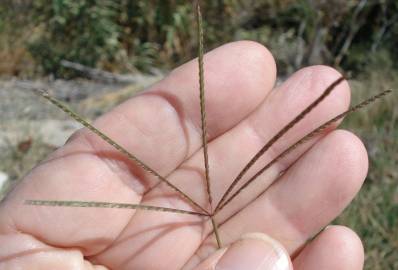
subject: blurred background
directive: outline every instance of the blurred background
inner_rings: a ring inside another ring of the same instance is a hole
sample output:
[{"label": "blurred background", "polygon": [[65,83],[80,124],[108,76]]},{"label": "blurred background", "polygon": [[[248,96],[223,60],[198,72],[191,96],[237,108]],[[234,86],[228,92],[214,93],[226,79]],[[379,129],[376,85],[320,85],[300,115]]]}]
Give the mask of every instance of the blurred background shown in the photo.
[{"label": "blurred background", "polygon": [[[26,85],[47,87],[53,95],[89,119],[93,119],[138,91],[160,79],[174,67],[196,56],[197,44],[195,13],[191,1],[129,0],[0,0],[0,199],[30,169],[49,153],[61,145],[79,125],[29,92],[16,85],[22,81]],[[205,26],[206,51],[233,40],[249,39],[260,42],[269,48],[276,58],[280,80],[302,67],[315,64],[330,65],[351,76],[353,103],[387,88],[398,89],[398,0],[303,0],[299,1],[281,0],[209,0],[202,2]],[[392,95],[349,117],[343,125],[360,136],[366,144],[370,158],[369,177],[355,202],[334,222],[352,227],[363,239],[366,250],[366,269],[398,269],[398,111],[397,106],[398,94],[395,90]]]}]

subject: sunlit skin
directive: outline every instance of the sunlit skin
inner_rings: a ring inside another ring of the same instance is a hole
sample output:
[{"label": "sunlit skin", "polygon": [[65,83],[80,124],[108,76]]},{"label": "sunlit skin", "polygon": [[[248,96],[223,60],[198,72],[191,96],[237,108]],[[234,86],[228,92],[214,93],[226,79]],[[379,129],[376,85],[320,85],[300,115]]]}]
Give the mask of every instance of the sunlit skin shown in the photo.
[{"label": "sunlit skin", "polygon": [[[241,236],[250,233],[262,233],[275,240],[290,263],[283,269],[345,269],[354,270],[363,268],[363,250],[361,242],[354,232],[343,226],[332,226],[318,234],[312,241],[308,241],[334,219],[348,205],[360,188],[367,174],[368,162],[366,151],[361,141],[350,132],[339,130],[334,126],[303,145],[273,166],[220,212],[216,216],[224,249],[217,249],[210,221],[205,217],[139,210],[52,207],[23,205],[26,199],[104,201],[154,205],[198,211],[168,188],[135,166],[105,142],[85,129],[78,131],[65,144],[29,173],[0,205],[0,269],[218,269],[232,269],[240,265],[242,269],[274,269],[272,259],[267,266],[261,256],[270,256],[270,249],[260,240]],[[273,57],[266,48],[254,42],[242,41],[227,44],[206,54],[204,58],[210,175],[213,201],[217,203],[232,180],[256,152],[277,132],[323,92],[326,87],[342,75],[326,66],[313,66],[298,71],[275,89],[276,67]],[[172,71],[165,79],[115,108],[95,121],[95,126],[108,135],[183,190],[203,207],[210,210],[205,186],[201,140],[197,61],[192,61]],[[350,88],[344,81],[311,113],[271,148],[258,162],[243,181],[291,144],[319,125],[348,108],[350,97]],[[258,254],[258,258],[247,258],[248,254]],[[264,194],[259,193],[272,184]]]}]

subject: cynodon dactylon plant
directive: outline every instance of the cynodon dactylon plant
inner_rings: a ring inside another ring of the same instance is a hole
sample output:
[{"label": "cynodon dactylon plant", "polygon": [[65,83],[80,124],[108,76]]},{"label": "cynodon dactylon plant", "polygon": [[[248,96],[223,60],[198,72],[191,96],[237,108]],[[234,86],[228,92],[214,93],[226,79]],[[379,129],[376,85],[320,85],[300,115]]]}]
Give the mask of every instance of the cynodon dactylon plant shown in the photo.
[{"label": "cynodon dactylon plant", "polygon": [[[345,152],[346,144],[331,144],[330,140],[337,140],[349,135],[336,132],[331,139],[326,139],[342,118],[391,92],[387,90],[345,110],[347,98],[341,102],[347,88],[344,78],[324,67],[317,67],[323,72],[329,72],[327,78],[317,80],[313,67],[300,72],[277,89],[271,91],[274,66],[268,65],[261,76],[262,86],[267,93],[257,94],[255,101],[245,98],[246,90],[251,92],[251,72],[239,69],[242,51],[236,44],[229,44],[204,57],[202,19],[198,3],[197,12],[199,50],[196,74],[192,74],[192,63],[175,71],[164,81],[116,108],[92,125],[42,89],[32,89],[86,127],[73,136],[65,147],[59,149],[47,160],[35,169],[35,177],[48,179],[47,170],[40,171],[47,164],[63,160],[52,167],[51,180],[45,186],[24,198],[25,207],[37,214],[36,223],[27,225],[23,217],[20,226],[28,228],[54,246],[80,249],[85,257],[104,263],[121,250],[131,250],[115,264],[109,263],[114,269],[152,269],[141,259],[149,254],[154,254],[150,265],[155,269],[171,269],[190,268],[216,248],[226,246],[242,234],[253,231],[261,231],[269,234],[283,243],[291,254],[295,253],[314,235],[330,222],[350,200],[348,194],[340,194],[322,199],[328,187],[318,187],[324,178],[345,179],[342,170],[329,168],[329,176],[321,169],[327,161],[346,169],[345,157],[329,157],[324,160],[314,144],[319,141],[325,154]],[[220,58],[236,57],[233,70],[241,70],[241,74],[219,74],[225,67]],[[296,227],[276,233],[285,219],[291,219]],[[57,220],[44,237],[40,227],[50,220]],[[308,219],[317,220],[313,226],[300,219],[300,214],[312,211]],[[62,225],[80,215],[85,217],[81,220],[74,220],[65,234]],[[182,259],[186,254],[197,255],[196,260],[187,262]],[[190,81],[198,74],[199,81],[197,87],[191,87]],[[304,196],[309,197],[307,205],[295,203]],[[299,185],[294,179],[316,179],[316,183],[305,180]],[[105,230],[112,232],[102,239],[97,236]],[[299,239],[300,230],[306,231],[307,239]],[[245,83],[241,85],[231,85],[227,78],[235,83],[242,79]],[[332,212],[324,207],[336,203],[336,208]],[[166,255],[158,259],[159,246]],[[316,212],[312,206],[318,202],[322,204]],[[297,207],[290,208],[286,206],[288,200]],[[198,88],[197,95],[190,92],[190,88]],[[298,91],[300,87],[308,90],[302,94]],[[53,206],[63,207],[56,211],[51,210]],[[222,50],[236,54],[226,56]],[[245,46],[258,46],[246,41]],[[75,186],[80,180],[82,184],[80,189]],[[68,247],[68,238],[75,239]],[[94,242],[95,248],[85,249]],[[277,209],[286,209],[278,214]],[[299,172],[298,166],[305,166]],[[102,208],[118,208],[108,210]]]}]

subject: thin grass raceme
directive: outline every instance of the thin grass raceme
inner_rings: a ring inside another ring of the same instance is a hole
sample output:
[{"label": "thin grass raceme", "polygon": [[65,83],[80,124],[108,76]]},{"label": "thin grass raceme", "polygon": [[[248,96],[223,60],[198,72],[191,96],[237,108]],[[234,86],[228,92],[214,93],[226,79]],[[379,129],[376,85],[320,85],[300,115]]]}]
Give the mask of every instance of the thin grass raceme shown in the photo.
[{"label": "thin grass raceme", "polygon": [[199,94],[201,125],[201,135],[204,158],[205,178],[204,176],[209,206],[210,205],[209,209],[197,203],[194,199],[172,183],[111,138],[96,128],[92,125],[59,101],[49,95],[45,89],[33,88],[30,86],[21,86],[30,88],[53,104],[94,133],[145,171],[154,176],[164,183],[192,206],[192,211],[156,206],[147,205],[92,201],[70,201],[42,200],[32,200],[26,198],[25,204],[31,205],[73,207],[119,208],[128,209],[135,209],[147,211],[157,211],[168,212],[176,214],[197,215],[210,220],[212,224],[213,230],[217,243],[218,247],[222,247],[222,240],[218,231],[218,225],[215,218],[218,213],[233,200],[237,199],[239,195],[244,189],[257,180],[260,175],[278,161],[293,151],[298,147],[336,122],[351,113],[364,107],[391,92],[391,90],[384,91],[352,107],[316,128],[284,150],[261,169],[237,188],[238,185],[249,170],[271,147],[324,100],[345,78],[340,77],[327,87],[321,95],[309,105],[278,132],[260,149],[233,180],[220,199],[217,203],[213,200],[209,174],[209,161],[207,145],[208,144],[206,119],[204,74],[203,61],[203,33],[202,18],[199,4],[197,4],[197,21],[199,45],[198,57],[199,75]]}]

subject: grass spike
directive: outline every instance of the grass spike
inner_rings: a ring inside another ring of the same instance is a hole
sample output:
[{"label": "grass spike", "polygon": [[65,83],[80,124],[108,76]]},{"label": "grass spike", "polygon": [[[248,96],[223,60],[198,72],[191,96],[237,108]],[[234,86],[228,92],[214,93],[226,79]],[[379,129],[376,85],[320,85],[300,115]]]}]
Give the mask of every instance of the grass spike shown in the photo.
[{"label": "grass spike", "polygon": [[327,87],[323,93],[314,101],[292,120],[286,125],[265,144],[246,165],[240,172],[236,178],[234,179],[232,183],[225,192],[216,207],[215,211],[217,212],[220,207],[224,202],[233,189],[247,172],[265,152],[285,134],[304,118],[308,114],[322,101],[344,80],[344,77],[340,77]]},{"label": "grass spike", "polygon": [[72,207],[95,208],[108,208],[127,209],[131,209],[144,210],[166,212],[184,214],[202,216],[208,216],[208,214],[192,211],[163,207],[154,206],[138,204],[118,203],[105,202],[95,201],[72,201],[50,200],[26,200],[24,204],[31,205],[41,206],[64,207]]},{"label": "grass spike", "polygon": [[[224,202],[224,203],[220,205],[216,211],[216,213],[224,208],[228,204],[248,186],[255,180],[266,170],[278,161],[290,153],[298,147],[320,133],[328,127],[333,123],[341,119],[347,115],[353,112],[363,108],[386,95],[392,92],[392,90],[386,90],[374,96],[373,96],[366,100],[350,108],[344,112],[338,115],[326,122],[303,137],[297,141],[280,154],[267,164],[253,176],[243,185]],[[263,194],[268,188],[267,188],[261,193]]]},{"label": "grass spike", "polygon": [[216,221],[214,216],[211,216],[211,220],[213,228],[214,234],[216,239],[217,245],[219,249],[222,248],[222,244],[221,239],[219,234],[218,225]]},{"label": "grass spike", "polygon": [[197,21],[199,46],[198,47],[198,56],[199,78],[200,105],[201,121],[201,129],[202,133],[201,135],[203,151],[204,158],[205,174],[206,189],[208,194],[208,199],[210,208],[210,212],[212,212],[212,198],[210,181],[209,170],[208,145],[207,147],[207,126],[206,117],[205,94],[204,71],[204,65],[203,56],[204,52],[203,31],[203,22],[200,7],[199,0],[197,6]]},{"label": "grass spike", "polygon": [[128,157],[128,158],[134,162],[147,172],[148,172],[157,177],[161,181],[174,190],[183,198],[191,204],[199,209],[204,213],[209,214],[204,208],[197,203],[190,197],[181,190],[166,179],[139,159],[116,142],[105,134],[96,128],[86,120],[81,117],[66,106],[61,102],[49,95],[48,92],[41,88],[34,87],[28,86],[21,84],[17,84],[24,88],[28,88],[32,90],[49,101],[64,112],[84,126],[97,135],[102,139],[121,153]]}]

